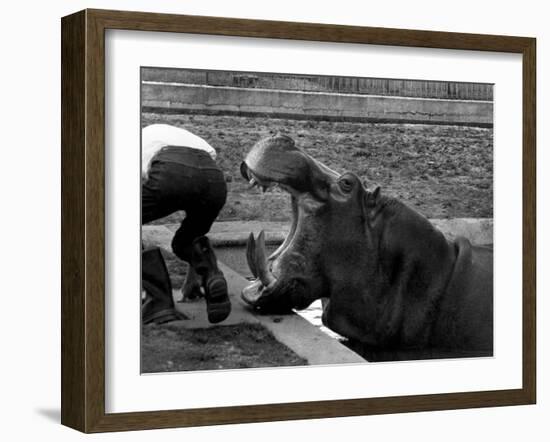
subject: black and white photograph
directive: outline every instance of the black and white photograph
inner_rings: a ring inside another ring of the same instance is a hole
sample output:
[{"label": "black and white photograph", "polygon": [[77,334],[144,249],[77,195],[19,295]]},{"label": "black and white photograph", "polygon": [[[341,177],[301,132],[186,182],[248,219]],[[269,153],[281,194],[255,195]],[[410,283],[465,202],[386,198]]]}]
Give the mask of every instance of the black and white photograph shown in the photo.
[{"label": "black and white photograph", "polygon": [[250,0],[150,1],[81,0],[44,2],[6,2],[2,29],[3,213],[2,421],[0,440],[80,441],[93,434],[93,441],[296,441],[335,442],[358,437],[382,442],[547,441],[550,410],[550,384],[540,373],[550,372],[550,296],[539,295],[550,291],[550,197],[550,125],[550,28],[544,2],[529,0],[520,3],[464,1],[452,9],[434,0],[382,2],[287,0],[256,2]]},{"label": "black and white photograph", "polygon": [[141,67],[141,153],[142,291],[141,373],[361,363],[493,356],[493,84],[419,80]]}]

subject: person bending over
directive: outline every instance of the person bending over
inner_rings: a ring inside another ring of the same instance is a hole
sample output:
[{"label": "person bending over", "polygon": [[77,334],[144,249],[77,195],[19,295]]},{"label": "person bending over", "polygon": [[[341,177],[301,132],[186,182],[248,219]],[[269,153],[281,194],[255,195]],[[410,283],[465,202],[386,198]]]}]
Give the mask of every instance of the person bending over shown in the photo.
[{"label": "person bending over", "polygon": [[[230,314],[231,308],[225,277],[218,267],[214,252],[206,235],[226,201],[227,189],[223,173],[216,163],[216,150],[203,139],[182,128],[164,124],[154,124],[142,128],[142,225],[161,218],[180,210],[185,210],[185,216],[174,236],[171,245],[175,255],[189,264],[188,273],[182,290],[184,299],[200,296],[202,287],[206,301],[208,318],[211,323],[221,322]],[[146,295],[142,305],[142,319],[144,324],[153,322],[160,323],[180,318],[175,310],[169,276],[159,248],[155,247],[142,252],[142,285]]]}]

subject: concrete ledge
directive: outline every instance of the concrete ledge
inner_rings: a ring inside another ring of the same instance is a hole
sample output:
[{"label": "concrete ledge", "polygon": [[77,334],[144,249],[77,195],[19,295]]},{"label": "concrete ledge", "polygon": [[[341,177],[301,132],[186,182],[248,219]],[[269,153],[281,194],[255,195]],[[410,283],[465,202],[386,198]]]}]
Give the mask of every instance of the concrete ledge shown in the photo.
[{"label": "concrete ledge", "polygon": [[415,124],[438,125],[446,125],[488,128],[493,128],[493,123],[484,121],[455,121],[451,122],[444,120],[434,119],[418,121],[418,118],[372,117],[367,116],[321,115],[309,115],[297,113],[291,113],[275,112],[265,113],[249,111],[222,109],[191,109],[176,107],[166,107],[166,105],[150,102],[149,105],[142,106],[142,112],[170,115],[199,115],[222,116],[231,116],[253,118],[271,118],[293,120],[340,122],[357,123],[396,124]]},{"label": "concrete ledge", "polygon": [[430,219],[433,225],[439,229],[448,239],[453,240],[458,236],[462,236],[468,239],[472,244],[481,245],[490,245],[494,243],[493,234],[493,218],[453,218],[451,219]]},{"label": "concrete ledge", "polygon": [[[279,245],[289,232],[289,222],[238,221],[215,222],[208,235],[214,245],[218,247],[228,247],[245,245],[251,231],[256,235],[263,229],[266,235],[266,245]],[[452,219],[430,219],[433,225],[437,227],[448,239],[452,240],[458,236],[462,236],[470,240],[475,245],[488,245],[493,244],[493,218],[454,218]],[[144,240],[149,236],[148,230],[157,226],[143,226],[142,232]],[[167,225],[168,229],[175,231],[180,225]]]}]

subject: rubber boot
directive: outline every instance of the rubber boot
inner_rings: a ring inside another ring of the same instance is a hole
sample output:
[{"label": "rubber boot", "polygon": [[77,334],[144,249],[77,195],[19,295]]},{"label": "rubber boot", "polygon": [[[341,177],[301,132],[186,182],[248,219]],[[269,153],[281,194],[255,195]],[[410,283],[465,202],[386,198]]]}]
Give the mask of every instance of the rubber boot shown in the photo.
[{"label": "rubber boot", "polygon": [[209,322],[216,323],[223,321],[228,317],[231,311],[231,304],[228,296],[227,283],[223,274],[217,265],[217,261],[213,250],[207,237],[202,236],[193,240],[192,249],[192,257],[191,264],[200,278],[202,286],[204,289],[207,308],[207,313]]},{"label": "rubber boot", "polygon": [[142,286],[146,293],[145,299],[142,303],[142,324],[155,323],[159,324],[179,319],[183,319],[185,317],[175,310],[170,279],[160,248],[155,247],[142,251]]}]

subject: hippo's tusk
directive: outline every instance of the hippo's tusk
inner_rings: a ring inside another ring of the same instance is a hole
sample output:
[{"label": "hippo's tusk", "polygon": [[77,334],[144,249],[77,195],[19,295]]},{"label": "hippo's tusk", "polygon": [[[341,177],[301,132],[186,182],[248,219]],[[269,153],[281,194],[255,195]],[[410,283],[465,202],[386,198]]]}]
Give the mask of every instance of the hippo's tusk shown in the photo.
[{"label": "hippo's tusk", "polygon": [[265,234],[262,229],[257,239],[255,250],[255,263],[256,269],[258,273],[258,277],[264,286],[268,286],[275,282],[275,278],[268,269],[267,264],[266,252],[265,247]]},{"label": "hippo's tusk", "polygon": [[256,265],[255,256],[256,245],[253,234],[251,231],[247,243],[246,256],[248,265],[254,277],[258,279],[258,273]]}]

